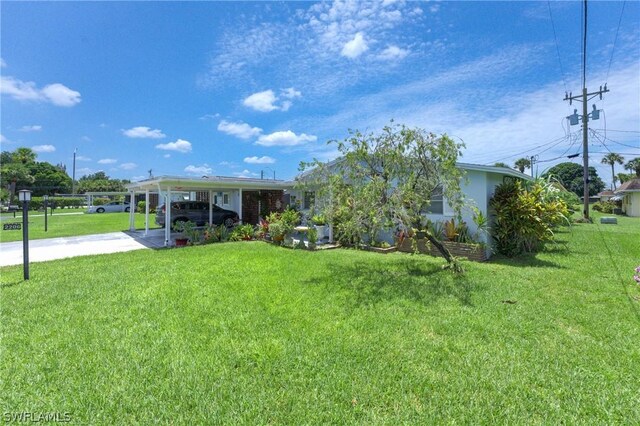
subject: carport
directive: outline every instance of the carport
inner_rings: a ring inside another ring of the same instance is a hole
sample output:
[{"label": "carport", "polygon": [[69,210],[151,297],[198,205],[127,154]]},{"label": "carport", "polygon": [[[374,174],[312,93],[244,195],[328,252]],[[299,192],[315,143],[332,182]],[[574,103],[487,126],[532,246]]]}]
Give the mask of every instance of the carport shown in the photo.
[{"label": "carport", "polygon": [[[294,189],[294,181],[272,180],[217,176],[204,176],[200,178],[165,176],[160,176],[124,185],[133,200],[136,194],[145,193],[145,237],[149,231],[149,206],[150,194],[158,193],[158,203],[169,206],[172,201],[190,200],[195,201],[198,196],[203,194],[208,195],[209,209],[209,225],[213,220],[213,211],[214,197],[218,200],[217,205],[234,210],[238,213],[241,223],[255,223],[264,207],[263,203],[268,203],[268,209],[279,210],[284,208],[283,194]],[[171,208],[165,208],[165,217],[164,242],[164,246],[171,246]],[[130,210],[130,230],[135,232],[135,205]]]}]

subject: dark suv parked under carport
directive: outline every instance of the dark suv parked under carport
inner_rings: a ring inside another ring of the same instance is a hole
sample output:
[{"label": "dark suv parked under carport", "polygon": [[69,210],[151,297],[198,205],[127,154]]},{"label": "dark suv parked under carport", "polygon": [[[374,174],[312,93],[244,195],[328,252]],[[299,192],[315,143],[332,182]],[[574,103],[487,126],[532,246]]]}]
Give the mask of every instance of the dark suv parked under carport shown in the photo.
[{"label": "dark suv parked under carport", "polygon": [[[209,220],[209,203],[198,201],[180,201],[171,203],[171,220],[173,225],[181,221],[190,221],[194,222],[199,226],[208,224]],[[239,221],[239,217],[236,212],[224,209],[212,204],[212,223],[218,225],[223,224],[230,228]],[[163,204],[156,209],[155,224],[165,227],[165,205]]]}]

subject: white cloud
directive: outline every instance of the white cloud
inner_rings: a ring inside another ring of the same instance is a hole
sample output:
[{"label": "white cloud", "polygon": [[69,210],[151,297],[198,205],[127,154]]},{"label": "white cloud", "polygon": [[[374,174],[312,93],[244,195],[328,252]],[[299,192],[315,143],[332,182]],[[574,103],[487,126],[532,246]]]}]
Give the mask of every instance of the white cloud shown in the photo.
[{"label": "white cloud", "polygon": [[164,154],[163,157],[166,158],[170,158],[171,156],[171,154]]},{"label": "white cloud", "polygon": [[429,11],[432,13],[437,13],[440,9],[440,5],[438,4],[434,4],[429,7]]},{"label": "white cloud", "polygon": [[256,177],[259,175],[256,173],[254,173],[246,169],[241,172],[237,172],[233,173],[235,175],[233,176],[244,178]]},{"label": "white cloud", "polygon": [[0,68],[4,68],[8,66],[7,65],[5,61],[1,58],[0,59]]},{"label": "white cloud", "polygon": [[24,126],[17,130],[23,132],[35,132],[43,130],[41,125],[26,125]]},{"label": "white cloud", "polygon": [[358,32],[351,40],[344,44],[341,53],[342,55],[351,59],[355,59],[369,49],[362,32]]},{"label": "white cloud", "polygon": [[90,137],[86,136],[82,136],[81,139],[84,142],[90,142],[93,140]]},{"label": "white cloud", "polygon": [[268,112],[279,109],[274,104],[277,100],[277,98],[271,89],[264,91],[255,93],[249,96],[243,100],[243,105],[244,105],[258,111],[264,112]]},{"label": "white cloud", "polygon": [[164,150],[174,151],[182,153],[188,153],[192,151],[192,145],[189,141],[178,139],[177,141],[164,144],[159,144],[155,146],[157,149]]},{"label": "white cloud", "polygon": [[84,176],[92,174],[98,171],[95,170],[90,168],[78,168],[77,170],[76,168],[77,174],[77,176]]},{"label": "white cloud", "polygon": [[288,87],[290,88],[283,89],[281,92],[281,96],[286,98],[288,99],[292,99],[297,98],[302,96],[302,93],[294,88],[292,87]]},{"label": "white cloud", "polygon": [[250,164],[272,164],[276,162],[276,160],[271,157],[267,156],[258,157],[256,156],[251,156],[253,157],[248,157],[244,158],[244,162]]},{"label": "white cloud", "polygon": [[41,91],[44,96],[52,103],[58,106],[71,107],[81,102],[81,97],[80,93],[58,83],[45,86]]},{"label": "white cloud", "polygon": [[260,135],[262,133],[262,129],[257,127],[252,127],[245,123],[241,122],[235,123],[222,120],[219,124],[217,128],[220,131],[230,135],[235,136],[242,139],[249,139],[256,136]]},{"label": "white cloud", "polygon": [[39,90],[34,82],[24,82],[9,76],[0,78],[0,93],[10,96],[14,99],[22,101],[28,101],[49,102],[55,105],[67,107],[73,106],[81,102],[81,97],[80,93],[69,88],[59,83],[50,84]]},{"label": "white cloud", "polygon": [[4,136],[5,135],[0,134],[0,143],[11,143],[9,139]]},{"label": "white cloud", "polygon": [[400,60],[406,57],[409,53],[409,51],[394,45],[390,45],[384,50],[380,54],[377,58],[384,60]]},{"label": "white cloud", "polygon": [[208,120],[215,119],[220,117],[220,114],[218,113],[214,113],[216,114],[206,114],[198,118],[201,120]]},{"label": "white cloud", "polygon": [[107,158],[103,159],[98,160],[98,163],[101,164],[113,164],[117,162],[117,159]]},{"label": "white cloud", "polygon": [[144,126],[139,126],[129,129],[125,130],[123,129],[122,131],[125,136],[132,138],[146,138],[157,139],[164,138],[166,135],[162,133],[162,131],[158,129],[152,129],[148,127]]},{"label": "white cloud", "polygon": [[136,182],[144,180],[148,178],[148,176],[140,175],[138,176],[132,176],[131,179],[132,182]]},{"label": "white cloud", "polygon": [[304,133],[297,135],[288,129],[287,131],[279,131],[266,135],[261,135],[256,143],[257,145],[268,146],[293,146],[302,144],[308,142],[313,142],[317,140],[317,137],[312,135],[308,135]]},{"label": "white cloud", "polygon": [[92,161],[92,159],[81,155],[77,155],[76,158],[77,161],[82,161],[87,162]]},{"label": "white cloud", "polygon": [[47,144],[48,145],[37,145],[32,147],[32,150],[37,153],[50,153],[56,151],[56,150],[55,146]]},{"label": "white cloud", "polygon": [[[301,92],[292,87],[281,89],[280,96],[276,96],[273,90],[269,89],[261,92],[254,93],[243,100],[243,105],[261,112],[270,112],[275,110],[286,111],[293,105],[291,100],[302,96]],[[278,103],[282,98],[287,99],[279,103]]]},{"label": "white cloud", "polygon": [[124,170],[132,170],[136,168],[137,166],[137,164],[135,163],[124,163],[120,165],[120,168]]},{"label": "white cloud", "polygon": [[200,176],[205,175],[210,175],[212,172],[212,168],[206,163],[200,166],[190,165],[188,165],[184,170],[185,172],[190,175],[196,175]]}]

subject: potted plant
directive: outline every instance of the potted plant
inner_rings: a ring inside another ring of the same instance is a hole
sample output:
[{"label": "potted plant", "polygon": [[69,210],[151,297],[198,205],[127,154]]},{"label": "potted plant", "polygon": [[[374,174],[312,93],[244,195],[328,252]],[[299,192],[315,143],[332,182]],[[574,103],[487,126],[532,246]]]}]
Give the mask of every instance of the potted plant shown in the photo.
[{"label": "potted plant", "polygon": [[317,233],[317,238],[319,239],[323,239],[326,235],[326,219],[324,215],[318,214],[319,215],[315,215],[310,219],[313,224]]},{"label": "potted plant", "polygon": [[191,221],[178,221],[173,225],[173,230],[182,234],[176,238],[175,242],[177,247],[186,246],[189,242],[194,243],[198,242],[196,224]]}]

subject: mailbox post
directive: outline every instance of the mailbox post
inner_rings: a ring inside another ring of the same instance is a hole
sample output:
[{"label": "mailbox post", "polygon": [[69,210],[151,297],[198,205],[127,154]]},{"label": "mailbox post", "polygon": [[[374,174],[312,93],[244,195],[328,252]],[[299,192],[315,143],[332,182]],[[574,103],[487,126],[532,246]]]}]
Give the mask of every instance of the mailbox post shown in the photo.
[{"label": "mailbox post", "polygon": [[28,205],[31,198],[31,191],[27,190],[19,190],[19,199],[22,203],[23,211],[23,260],[24,280],[29,280],[29,268],[28,225]]}]

